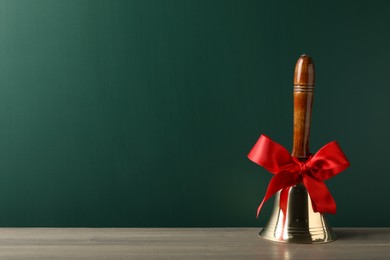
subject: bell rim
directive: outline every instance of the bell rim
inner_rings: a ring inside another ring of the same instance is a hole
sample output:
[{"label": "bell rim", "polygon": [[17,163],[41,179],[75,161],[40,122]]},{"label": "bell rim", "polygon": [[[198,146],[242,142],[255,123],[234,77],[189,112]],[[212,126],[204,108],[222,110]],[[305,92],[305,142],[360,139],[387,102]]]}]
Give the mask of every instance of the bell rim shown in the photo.
[{"label": "bell rim", "polygon": [[258,233],[261,238],[275,242],[283,243],[304,244],[320,244],[329,243],[334,241],[338,239],[337,235],[330,227],[324,228],[325,227],[297,228],[286,228],[281,232],[277,233],[274,228],[265,227]]}]

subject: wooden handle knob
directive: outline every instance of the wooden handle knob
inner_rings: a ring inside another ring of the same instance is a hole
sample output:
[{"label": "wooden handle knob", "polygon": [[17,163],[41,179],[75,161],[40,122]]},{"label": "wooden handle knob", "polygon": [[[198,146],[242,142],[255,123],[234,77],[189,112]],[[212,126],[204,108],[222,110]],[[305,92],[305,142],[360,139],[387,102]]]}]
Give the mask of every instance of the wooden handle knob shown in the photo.
[{"label": "wooden handle knob", "polygon": [[309,144],[310,128],[312,107],[314,91],[315,71],[314,62],[310,56],[303,54],[298,60],[296,64],[294,76],[294,128],[292,156],[296,157],[301,160],[304,160],[308,158],[310,154],[309,149]]}]

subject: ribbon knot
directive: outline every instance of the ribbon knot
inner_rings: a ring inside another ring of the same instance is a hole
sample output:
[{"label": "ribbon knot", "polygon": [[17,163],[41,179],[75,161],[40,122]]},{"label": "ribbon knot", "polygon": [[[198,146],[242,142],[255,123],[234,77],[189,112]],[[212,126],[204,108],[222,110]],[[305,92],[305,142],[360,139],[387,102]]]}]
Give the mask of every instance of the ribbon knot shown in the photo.
[{"label": "ribbon knot", "polygon": [[300,163],[299,166],[300,166],[300,170],[299,173],[302,174],[307,173],[309,171],[309,167],[304,163]]},{"label": "ribbon knot", "polygon": [[307,190],[311,199],[314,212],[329,213],[336,214],[336,204],[332,196],[326,186],[324,181],[336,175],[346,169],[350,164],[340,147],[335,141],[329,143],[324,146],[315,154],[309,157],[306,161],[302,162],[291,156],[287,149],[262,134],[248,155],[250,160],[263,167],[274,175],[269,184],[265,195],[257,211],[257,217],[263,205],[272,195],[281,190],[282,192],[280,199],[280,207],[285,213],[287,202],[287,196],[286,192],[290,187],[302,182]]},{"label": "ribbon knot", "polygon": [[[312,175],[309,173],[311,173],[311,169],[310,168],[306,162],[303,162],[296,160],[299,164],[300,169],[299,170],[298,174],[300,175],[300,178],[304,178],[302,176],[306,174],[308,175]],[[315,176],[311,176],[314,177],[315,179]]]},{"label": "ribbon knot", "polygon": [[300,172],[301,174],[305,172],[309,171],[309,167],[304,163],[302,164],[300,164]]}]

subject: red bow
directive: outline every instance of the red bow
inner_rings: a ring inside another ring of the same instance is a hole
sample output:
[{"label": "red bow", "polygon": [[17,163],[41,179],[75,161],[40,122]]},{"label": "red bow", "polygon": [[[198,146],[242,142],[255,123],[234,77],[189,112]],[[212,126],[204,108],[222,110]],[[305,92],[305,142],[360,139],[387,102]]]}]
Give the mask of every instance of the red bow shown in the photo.
[{"label": "red bow", "polygon": [[315,154],[311,156],[304,162],[299,161],[298,159],[291,156],[287,149],[262,134],[248,155],[249,159],[263,167],[267,170],[275,175],[271,180],[268,186],[266,194],[258,208],[257,215],[258,216],[263,204],[274,194],[280,190],[282,190],[280,198],[280,208],[285,212],[287,205],[287,193],[282,191],[288,191],[288,188],[302,182],[306,188],[310,196],[314,212],[326,212],[336,214],[336,204],[332,196],[326,186],[324,181],[336,175],[346,169],[350,164],[345,155],[339,146],[335,141],[329,143],[324,146]]}]

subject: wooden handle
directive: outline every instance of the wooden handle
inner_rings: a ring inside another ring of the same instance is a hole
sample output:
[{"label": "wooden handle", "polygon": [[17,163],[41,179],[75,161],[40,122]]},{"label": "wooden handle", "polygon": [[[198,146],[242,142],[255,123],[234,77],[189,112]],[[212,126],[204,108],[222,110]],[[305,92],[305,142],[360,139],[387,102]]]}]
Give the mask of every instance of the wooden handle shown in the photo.
[{"label": "wooden handle", "polygon": [[310,154],[309,149],[309,143],[310,129],[312,105],[314,92],[315,71],[313,59],[309,56],[305,54],[301,55],[296,64],[294,76],[294,128],[292,156],[299,158],[300,160],[304,160],[308,158]]}]

